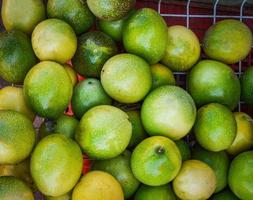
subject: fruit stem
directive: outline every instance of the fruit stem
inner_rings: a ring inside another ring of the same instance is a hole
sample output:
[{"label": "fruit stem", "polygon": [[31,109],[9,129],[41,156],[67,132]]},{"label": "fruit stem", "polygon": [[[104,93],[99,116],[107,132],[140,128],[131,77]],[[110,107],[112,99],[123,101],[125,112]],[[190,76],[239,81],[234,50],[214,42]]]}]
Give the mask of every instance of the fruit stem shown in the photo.
[{"label": "fruit stem", "polygon": [[156,148],[156,153],[159,154],[163,154],[165,151],[164,147],[160,146]]}]

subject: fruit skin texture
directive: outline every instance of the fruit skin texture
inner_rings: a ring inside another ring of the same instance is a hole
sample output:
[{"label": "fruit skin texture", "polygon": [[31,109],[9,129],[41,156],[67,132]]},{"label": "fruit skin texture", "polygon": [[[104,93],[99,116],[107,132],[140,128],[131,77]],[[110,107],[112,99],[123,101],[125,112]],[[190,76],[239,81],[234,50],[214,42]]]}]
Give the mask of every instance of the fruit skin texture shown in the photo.
[{"label": "fruit skin texture", "polygon": [[100,73],[103,66],[106,61],[111,57],[117,53],[117,48],[116,44],[113,40],[112,38],[102,32],[96,31],[92,31],[94,32],[89,32],[84,34],[79,37],[77,50],[74,57],[72,61],[73,63],[74,68],[78,73],[87,77],[100,77]]},{"label": "fruit skin texture", "polygon": [[237,127],[235,119],[232,112],[226,107],[220,104],[215,103],[211,103],[202,107],[198,110],[197,117],[195,124],[193,128],[196,138],[196,139],[201,146],[207,150],[216,152],[224,150],[230,147],[234,140],[236,136],[236,131]]},{"label": "fruit skin texture", "polygon": [[174,71],[186,71],[190,69],[198,60],[200,56],[200,50],[201,52],[199,41],[196,35],[189,29],[183,26],[177,25],[173,26],[168,27],[168,43],[166,48],[166,52],[161,62],[167,66],[169,68]]},{"label": "fruit skin texture", "polygon": [[234,115],[236,120],[237,126],[237,130],[236,137],[232,144],[226,151],[231,155],[236,155],[244,151],[249,150],[253,147],[253,128],[252,119],[250,116],[245,113],[241,112],[235,112]]},{"label": "fruit skin texture", "polygon": [[64,64],[73,57],[77,48],[77,39],[74,31],[70,25],[63,21],[58,19],[48,19],[41,22],[37,25],[33,31],[32,36],[32,46],[35,53],[38,58],[42,61],[52,60]]},{"label": "fruit skin texture", "polygon": [[128,12],[133,8],[135,4],[135,0],[87,0],[87,3],[89,8],[95,16],[101,19],[109,21],[119,20],[120,19],[127,15]]},{"label": "fruit skin texture", "polygon": [[109,96],[118,101],[122,103],[135,103],[143,99],[150,89],[152,84],[152,77],[150,67],[146,61],[139,57],[132,54],[127,54],[119,54],[109,59],[104,65],[101,72],[101,82],[103,87]]},{"label": "fruit skin texture", "polygon": [[169,184],[165,184],[167,185],[157,186],[153,186],[141,185],[135,194],[134,199],[135,200],[155,200],[153,199],[162,200],[176,200],[176,197],[174,193]]},{"label": "fruit skin texture", "polygon": [[24,81],[23,90],[25,99],[28,104],[32,109],[37,114],[43,117],[46,117],[51,119],[55,119],[59,117],[64,111],[67,107],[72,95],[72,84],[70,79],[67,73],[63,67],[59,64],[55,62],[49,61],[42,61],[33,67],[28,73]]},{"label": "fruit skin texture", "polygon": [[72,200],[102,200],[100,199],[107,200],[124,200],[124,197],[122,189],[119,183],[113,176],[108,173],[100,171],[91,171],[82,177],[78,184],[75,187],[72,194]]},{"label": "fruit skin texture", "polygon": [[49,0],[47,3],[47,11],[48,17],[53,18],[58,18],[65,21],[72,26],[72,27],[75,31],[76,34],[79,35],[87,31],[93,25],[95,20],[95,16],[92,14],[87,5],[86,1],[74,0]]},{"label": "fruit skin texture", "polygon": [[28,157],[32,150],[35,143],[35,131],[32,122],[25,116],[15,111],[5,110],[0,110],[0,142],[1,140],[0,149],[1,149],[0,154],[0,164],[15,164],[20,162]]},{"label": "fruit skin texture", "polygon": [[124,27],[123,32],[123,43],[126,51],[133,54],[137,55],[147,60],[150,64],[154,64],[160,61],[164,56],[167,45],[168,35],[166,22],[164,20],[156,11],[149,8],[143,8],[135,12],[127,21]]},{"label": "fruit skin texture", "polygon": [[253,193],[253,181],[252,183],[253,177],[253,151],[248,151],[240,154],[236,157],[234,159],[231,163],[228,176],[228,181],[230,188],[236,196],[242,199],[248,200],[252,199]]},{"label": "fruit skin texture", "polygon": [[32,66],[36,64],[37,60],[32,48],[31,42],[28,36],[20,31],[16,30],[15,30],[8,32],[4,32],[0,34],[0,76],[7,81],[13,83],[23,83],[23,81],[27,73],[30,69]]},{"label": "fruit skin texture", "polygon": [[214,195],[212,199],[215,200],[241,200],[233,194],[229,189],[228,189],[221,191],[221,192]]},{"label": "fruit skin texture", "polygon": [[154,90],[148,94],[143,103],[141,109],[141,117],[143,125],[145,129],[149,135],[160,135],[168,137],[174,140],[177,140],[185,136],[191,129],[195,121],[196,115],[196,108],[194,103],[190,95],[186,91],[179,87],[175,86],[170,86],[162,86]]},{"label": "fruit skin texture", "polygon": [[17,0],[3,0],[1,13],[4,26],[7,31],[11,30],[16,29],[28,34],[31,34],[36,25],[40,22],[46,18],[46,12],[44,4],[42,0],[21,0],[23,1]]},{"label": "fruit skin texture", "polygon": [[69,191],[69,193],[59,196],[55,197],[49,196],[44,196],[44,199],[47,200],[71,200],[71,194]]},{"label": "fruit skin texture", "polygon": [[125,150],[129,143],[132,133],[132,128],[131,124],[128,120],[128,115],[121,110],[115,107],[107,105],[101,105],[92,108],[85,113],[81,119],[76,131],[75,138],[81,147],[84,152],[91,158],[102,159],[109,159],[117,156]]},{"label": "fruit skin texture", "polygon": [[216,179],[215,174],[212,169],[212,168],[203,162],[196,160],[188,160],[183,163],[180,171],[176,177],[173,181],[173,187],[174,191],[176,194],[180,199],[191,200],[202,200],[207,199],[212,195],[215,190],[216,184]]},{"label": "fruit skin texture", "polygon": [[191,151],[189,145],[182,139],[175,141],[175,143],[177,146],[180,152],[182,159],[182,161],[189,160],[191,157]]},{"label": "fruit skin texture", "polygon": [[68,64],[64,64],[63,66],[66,71],[68,74],[71,80],[73,87],[76,85],[78,80],[77,79],[77,74],[73,68],[69,65]]},{"label": "fruit skin texture", "polygon": [[30,188],[22,181],[14,177],[11,177],[4,176],[0,177],[0,186],[1,184],[0,191],[0,199],[3,200],[34,200],[34,197],[32,192]]},{"label": "fruit skin texture", "polygon": [[131,168],[134,175],[139,181],[147,185],[152,186],[158,186],[166,184],[175,178],[180,169],[182,163],[180,152],[174,142],[168,138],[161,136],[154,136],[146,139],[137,145],[132,154],[131,159]]},{"label": "fruit skin texture", "polygon": [[237,63],[239,61],[243,59],[247,56],[251,49],[252,41],[252,34],[250,29],[243,23],[237,20],[231,19],[226,19],[228,20],[223,20],[215,24],[209,28],[205,34],[203,41],[203,49],[207,56],[213,59],[229,64]]},{"label": "fruit skin texture", "polygon": [[72,102],[72,108],[74,113],[76,117],[80,119],[83,115],[86,112],[91,108],[95,106],[102,105],[110,105],[112,102],[111,98],[109,97],[103,88],[100,81],[94,78],[88,78],[78,83],[74,90],[71,102]]},{"label": "fruit skin texture", "polygon": [[216,182],[217,180],[216,186],[215,193],[219,192],[224,189],[227,185],[227,175],[229,167],[230,161],[228,156],[225,151],[215,152],[208,151],[198,146],[194,148],[192,156],[193,159],[199,160],[206,163],[207,164],[213,169],[216,176]]},{"label": "fruit skin texture", "polygon": [[39,142],[32,153],[30,167],[32,176],[38,188],[44,195],[51,196],[59,196],[65,194],[71,190],[75,185],[80,177],[82,168],[82,153],[77,143],[70,139],[60,134],[53,134],[46,137]]},{"label": "fruit skin texture", "polygon": [[222,104],[226,106],[232,110],[236,107],[239,101],[240,97],[240,83],[238,78],[235,74],[233,70],[227,65],[217,61],[211,60],[202,60],[195,65],[192,69],[188,77],[188,90],[190,94],[194,100],[197,106],[201,106],[210,103],[218,103]]},{"label": "fruit skin texture", "polygon": [[99,170],[110,173],[113,177],[114,176],[121,185],[124,194],[124,198],[127,199],[133,195],[134,193],[138,188],[140,183],[134,176],[131,170],[130,165],[131,152],[127,150],[125,150],[122,154],[114,158],[106,160],[96,161],[95,162],[92,167],[93,170]]},{"label": "fruit skin texture", "polygon": [[31,109],[27,104],[24,99],[23,90],[22,88],[15,87],[11,86],[7,86],[1,89],[0,90],[0,110],[13,110],[19,112],[27,117],[32,121],[34,120],[35,116],[35,115]]},{"label": "fruit skin texture", "polygon": [[245,71],[241,77],[241,84],[242,100],[246,103],[250,105],[253,105],[253,66],[250,67]]}]

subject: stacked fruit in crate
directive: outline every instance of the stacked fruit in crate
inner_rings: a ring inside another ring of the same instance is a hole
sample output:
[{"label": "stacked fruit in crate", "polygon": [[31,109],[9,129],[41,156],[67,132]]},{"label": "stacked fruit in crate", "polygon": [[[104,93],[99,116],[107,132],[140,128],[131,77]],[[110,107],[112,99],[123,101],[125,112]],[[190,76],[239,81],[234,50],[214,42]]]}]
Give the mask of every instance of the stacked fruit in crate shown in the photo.
[{"label": "stacked fruit in crate", "polygon": [[[146,200],[150,199],[165,200],[178,198],[191,200],[206,199],[252,199],[253,193],[253,128],[251,116],[243,112],[235,112],[241,96],[247,105],[253,105],[253,67],[249,67],[242,76],[240,80],[229,65],[237,63],[248,55],[252,46],[252,32],[247,25],[238,20],[232,19],[221,20],[209,28],[201,41],[204,57],[202,59],[200,42],[194,31],[181,25],[167,26],[166,21],[157,11],[149,8],[139,8],[140,3],[135,7],[135,0],[49,0],[45,3],[41,0],[2,0],[2,20],[6,31],[0,34],[0,76],[12,86],[1,87],[0,94],[0,200],[14,199],[27,200],[34,199],[34,191],[42,192],[44,199],[103,200],[118,200],[125,199]],[[178,87],[174,75],[178,73],[187,73],[187,88]],[[38,125],[38,119],[42,119],[42,123]]]}]

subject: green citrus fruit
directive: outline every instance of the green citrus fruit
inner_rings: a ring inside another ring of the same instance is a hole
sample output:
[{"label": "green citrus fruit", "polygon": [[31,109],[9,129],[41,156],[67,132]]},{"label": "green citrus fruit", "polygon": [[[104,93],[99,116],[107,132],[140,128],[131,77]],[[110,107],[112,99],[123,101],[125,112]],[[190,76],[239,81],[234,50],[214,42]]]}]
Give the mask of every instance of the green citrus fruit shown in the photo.
[{"label": "green citrus fruit", "polygon": [[202,60],[195,65],[192,69],[188,77],[188,86],[189,92],[197,105],[197,106],[201,106],[210,103],[214,103],[214,102],[222,104],[226,106],[232,110],[236,107],[239,101],[240,97],[240,83],[238,78],[235,74],[233,70],[227,65],[217,61],[209,60]]},{"label": "green citrus fruit", "polygon": [[36,25],[40,22],[46,18],[46,10],[44,4],[42,0],[24,0],[20,1],[14,0],[3,0],[2,3],[2,8],[1,12],[3,23],[5,27],[5,29],[9,31],[14,29],[19,30],[28,34],[31,34]]},{"label": "green citrus fruit", "polygon": [[71,194],[69,191],[69,193],[59,196],[54,197],[50,196],[45,196],[44,199],[47,200],[71,200]]},{"label": "green citrus fruit", "polygon": [[226,107],[220,104],[215,103],[211,103],[202,107],[198,110],[197,117],[194,127],[194,131],[196,139],[201,146],[206,149],[210,151],[214,151],[216,152],[224,150],[230,147],[234,140],[236,136],[236,129],[237,127],[235,119],[232,112]]},{"label": "green citrus fruit", "polygon": [[77,47],[77,39],[74,31],[70,25],[63,21],[58,19],[48,19],[39,23],[35,28],[32,34],[32,46],[35,53],[38,58],[43,61],[46,60],[50,60],[58,62],[62,64],[69,60],[73,57]]},{"label": "green citrus fruit", "polygon": [[135,0],[87,0],[87,5],[88,3],[89,8],[93,13],[94,15],[100,19],[106,20],[109,21],[119,20],[120,19],[127,15],[128,12],[133,8],[135,4]]},{"label": "green citrus fruit", "polygon": [[170,138],[174,140],[177,140],[185,136],[191,129],[195,121],[196,115],[196,108],[194,103],[190,95],[186,91],[179,87],[175,86],[161,86],[150,93],[145,99],[142,105],[141,112],[141,117],[143,125],[146,131],[151,135],[162,135]]},{"label": "green citrus fruit", "polygon": [[168,138],[161,136],[154,136],[143,140],[142,142],[137,145],[132,154],[131,159],[131,168],[134,175],[139,181],[147,185],[154,186],[158,186],[166,184],[175,178],[180,169],[182,163],[180,152],[174,142]]},{"label": "green citrus fruit", "polygon": [[142,8],[137,11],[129,18],[124,26],[123,31],[123,42],[125,50],[129,53],[135,54],[147,60],[150,64],[154,64],[160,61],[164,56],[167,44],[167,39],[168,35],[166,22],[164,20],[155,10],[148,8]]},{"label": "green citrus fruit", "polygon": [[8,176],[10,177],[5,176],[1,176],[3,177],[0,177],[0,199],[3,200],[34,200],[34,197],[32,192],[30,188],[22,181],[14,177]]},{"label": "green citrus fruit", "polygon": [[253,193],[253,181],[252,183],[253,175],[253,151],[248,151],[240,154],[236,157],[234,159],[231,163],[228,176],[228,181],[230,188],[236,196],[242,199],[248,200],[252,199]]},{"label": "green citrus fruit", "polygon": [[149,91],[151,87],[152,82],[152,78],[151,74],[150,67],[146,61],[139,57],[132,54],[119,54],[114,56],[108,60],[105,64],[102,69],[101,76],[101,81],[102,85],[107,93],[113,98],[118,101],[124,103],[134,103],[142,100]]},{"label": "green citrus fruit", "polygon": [[43,117],[52,118],[54,119],[59,117],[64,111],[67,107],[71,99],[72,93],[72,84],[70,79],[67,73],[63,67],[59,64],[51,61],[42,61],[33,67],[28,73],[24,81],[23,89],[25,100],[35,113]]},{"label": "green citrus fruit", "polygon": [[152,90],[160,86],[167,85],[175,85],[176,83],[175,78],[171,70],[165,66],[161,64],[158,63],[151,66],[152,80]]},{"label": "green citrus fruit", "polygon": [[232,64],[237,62],[243,59],[247,56],[251,49],[252,41],[252,35],[251,31],[247,26],[247,25],[243,23],[238,20],[231,19],[227,19],[219,22],[210,27],[205,34],[203,41],[203,49],[208,57],[228,64]]},{"label": "green citrus fruit", "polygon": [[23,115],[15,111],[5,110],[0,110],[0,164],[15,164],[23,160],[28,157],[32,150],[35,143],[35,131],[32,123],[30,119]]},{"label": "green citrus fruit", "polygon": [[72,200],[102,200],[100,199],[107,200],[124,200],[124,197],[122,189],[119,183],[113,176],[108,173],[100,171],[91,171],[82,177],[78,184],[75,187],[72,194]]},{"label": "green citrus fruit", "polygon": [[197,37],[194,33],[194,32],[187,28],[183,26],[179,25],[173,25],[175,26],[170,26],[168,29],[168,43],[166,48],[166,52],[161,62],[174,71],[186,71],[190,69],[198,60],[200,56],[200,50],[201,52],[199,41]]},{"label": "green citrus fruit", "polygon": [[96,161],[95,162],[92,167],[93,170],[99,170],[110,173],[113,177],[114,176],[121,185],[124,194],[124,198],[127,199],[133,195],[136,190],[137,190],[140,183],[134,176],[131,170],[130,165],[131,152],[127,150],[126,149],[123,153],[116,157],[111,159],[106,160]]},{"label": "green citrus fruit", "polygon": [[180,152],[182,159],[182,161],[189,160],[191,157],[191,151],[189,145],[182,139],[175,141],[175,143],[177,146]]},{"label": "green citrus fruit", "polygon": [[148,136],[143,126],[141,121],[140,112],[136,110],[131,110],[133,111],[129,111],[125,112],[127,113],[129,117],[129,121],[131,122],[132,126],[132,134],[131,139],[128,146],[129,148],[133,148],[134,147],[144,139]]},{"label": "green citrus fruit", "polygon": [[165,184],[167,185],[157,186],[153,186],[141,185],[137,191],[134,196],[134,200],[155,200],[153,199],[160,200],[176,200],[176,197],[174,193],[169,184]]},{"label": "green citrus fruit", "polygon": [[0,34],[0,76],[7,81],[13,83],[23,83],[23,81],[27,73],[30,69],[32,66],[36,64],[37,60],[32,48],[31,42],[28,36],[25,34],[17,30],[15,30],[8,32],[4,32]]},{"label": "green citrus fruit", "polygon": [[252,119],[248,114],[241,112],[235,112],[234,115],[237,125],[237,130],[236,137],[231,146],[226,150],[229,154],[234,155],[236,155],[244,151],[251,149],[253,146],[253,128]]},{"label": "green citrus fruit", "polygon": [[88,78],[78,83],[74,89],[72,99],[72,108],[74,113],[76,117],[80,119],[83,115],[86,112],[91,108],[95,106],[102,105],[110,105],[112,102],[111,98],[108,96],[102,86],[100,81],[94,78]]},{"label": "green citrus fruit", "polygon": [[213,194],[212,200],[241,200],[236,196],[228,189],[227,189],[225,190],[224,190],[214,195]]},{"label": "green citrus fruit", "polygon": [[83,160],[82,159],[82,153],[78,145],[72,140],[60,134],[54,134],[46,137],[41,140],[37,145],[32,153],[30,166],[31,168],[31,174],[40,192],[46,195],[51,196],[59,196],[64,194],[70,191],[75,185],[80,177],[81,173]]},{"label": "green citrus fruit", "polygon": [[117,48],[116,44],[113,40],[112,38],[102,32],[96,31],[92,31],[94,32],[90,32],[86,33],[79,37],[77,50],[74,57],[72,61],[73,63],[74,68],[78,73],[87,77],[100,77],[100,73],[103,66],[106,61],[111,57],[117,53]]},{"label": "green citrus fruit", "polygon": [[74,0],[48,0],[47,3],[47,11],[48,17],[53,18],[58,18],[65,21],[72,26],[72,27],[75,31],[77,35],[81,34],[87,31],[93,24],[95,20],[94,16],[89,9],[87,5],[86,1]]},{"label": "green citrus fruit", "polygon": [[0,90],[0,110],[13,110],[19,112],[29,118],[29,119],[33,121],[35,117],[35,115],[28,105],[27,104],[24,99],[23,90],[24,89],[12,86],[7,86],[1,89]]},{"label": "green citrus fruit", "polygon": [[253,105],[253,66],[250,67],[242,74],[241,79],[241,84],[242,100],[246,103],[250,105]]},{"label": "green citrus fruit", "polygon": [[205,163],[201,161],[197,160],[188,160],[184,162],[183,163],[180,171],[176,177],[173,181],[173,187],[174,191],[176,194],[180,199],[195,200],[202,200],[207,199],[212,195],[215,190],[216,186],[216,179],[215,174],[211,167],[210,167]]},{"label": "green citrus fruit", "polygon": [[78,80],[77,79],[77,74],[73,68],[69,65],[68,64],[64,64],[63,66],[68,74],[71,80],[73,87],[76,85]]},{"label": "green citrus fruit", "polygon": [[122,153],[128,145],[131,137],[132,132],[132,128],[131,124],[128,120],[128,115],[121,110],[115,107],[107,105],[100,105],[92,108],[85,113],[81,119],[77,129],[75,137],[82,149],[88,156],[92,158],[103,159],[107,159],[115,157]]},{"label": "green citrus fruit", "polygon": [[108,35],[113,39],[118,42],[120,42],[122,40],[122,36],[123,28],[127,20],[135,11],[134,9],[130,11],[129,12],[125,17],[124,17],[118,20],[111,21],[103,20],[99,20],[97,24],[100,30]]},{"label": "green citrus fruit", "polygon": [[199,147],[194,148],[192,156],[193,159],[199,160],[206,163],[207,164],[213,169],[216,176],[217,183],[216,186],[215,193],[219,192],[224,189],[227,185],[227,177],[230,161],[228,156],[225,151],[215,152],[208,151],[198,146]]}]

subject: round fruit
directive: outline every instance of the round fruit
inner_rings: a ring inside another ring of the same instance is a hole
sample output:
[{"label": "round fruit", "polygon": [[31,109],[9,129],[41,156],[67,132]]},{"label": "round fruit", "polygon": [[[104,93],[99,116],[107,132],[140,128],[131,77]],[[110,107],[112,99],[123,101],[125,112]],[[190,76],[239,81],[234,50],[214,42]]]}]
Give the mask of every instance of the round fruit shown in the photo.
[{"label": "round fruit", "polygon": [[238,155],[232,162],[230,166],[228,177],[228,181],[230,188],[236,196],[240,198],[241,199],[251,199],[253,195],[253,181],[252,183],[253,175],[253,151],[247,151],[249,152],[244,152]]},{"label": "round fruit", "polygon": [[108,60],[105,64],[102,69],[101,76],[101,81],[102,85],[107,93],[113,98],[118,101],[124,103],[134,103],[142,100],[149,91],[151,87],[152,82],[152,78],[151,74],[150,67],[146,61],[139,57],[132,54],[119,54],[114,56]]},{"label": "round fruit", "polygon": [[31,43],[29,37],[25,34],[17,30],[14,30],[10,32],[4,32],[0,34],[0,76],[7,81],[13,83],[23,83],[23,81],[27,73],[34,64],[36,64],[37,59],[33,51]]},{"label": "round fruit", "polygon": [[135,194],[134,199],[135,200],[155,200],[153,199],[160,200],[176,200],[176,197],[174,193],[169,184],[165,184],[167,185],[157,186],[153,186],[141,185]]},{"label": "round fruit", "polygon": [[12,0],[3,0],[2,3],[2,8],[1,13],[4,26],[7,31],[12,30],[14,29],[19,30],[28,34],[31,34],[36,25],[40,22],[46,18],[45,6],[42,0],[24,0],[20,1]]},{"label": "round fruit", "polygon": [[228,189],[221,191],[221,192],[214,195],[212,199],[213,200],[241,200],[233,194],[229,189]]},{"label": "round fruit", "polygon": [[77,39],[74,31],[70,25],[63,21],[58,19],[47,19],[38,24],[35,28],[32,34],[32,46],[35,53],[38,58],[43,61],[46,60],[50,60],[55,61],[60,63],[64,63],[69,60],[73,57],[77,47]]},{"label": "round fruit", "polygon": [[107,105],[101,105],[92,108],[85,113],[81,119],[77,129],[75,137],[82,149],[88,156],[92,158],[103,159],[107,159],[115,157],[122,153],[128,145],[131,137],[132,132],[132,128],[131,124],[128,119],[128,115],[121,110],[115,107]]},{"label": "round fruit", "polygon": [[71,190],[75,185],[80,177],[82,168],[82,153],[78,145],[72,140],[60,134],[54,134],[46,137],[39,142],[32,153],[30,166],[31,170],[31,174],[40,192],[46,195],[51,196],[59,196],[65,194]]},{"label": "round fruit", "polygon": [[44,199],[47,200],[71,200],[71,194],[69,191],[69,193],[59,196],[54,197],[50,196],[45,196]]},{"label": "round fruit", "polygon": [[239,61],[243,59],[247,56],[251,49],[252,41],[252,34],[250,29],[243,23],[238,20],[231,19],[227,19],[219,22],[210,27],[205,34],[203,41],[203,49],[208,57],[229,64],[237,63]]},{"label": "round fruit", "polygon": [[241,84],[242,100],[246,103],[250,105],[253,105],[253,66],[250,67],[245,71],[241,77]]},{"label": "round fruit", "polygon": [[72,93],[72,84],[70,79],[67,73],[63,67],[59,64],[51,61],[43,61],[34,66],[28,73],[24,81],[23,90],[25,99],[28,104],[32,109],[37,114],[43,117],[52,118],[54,119],[59,117],[64,111],[67,107],[71,99]]},{"label": "round fruit", "polygon": [[188,160],[183,163],[180,171],[176,177],[173,181],[173,187],[174,191],[179,198],[181,199],[194,200],[198,200],[207,199],[212,195],[215,190],[216,186],[216,179],[215,174],[212,169],[212,168],[203,162],[196,160]]},{"label": "round fruit", "polygon": [[94,31],[92,32],[88,32],[79,37],[77,50],[76,52],[72,62],[73,62],[74,69],[80,74],[89,77],[99,77],[100,75],[101,70],[105,62],[111,57],[117,53],[117,48],[116,43],[113,41],[114,40],[102,32]]},{"label": "round fruit", "polygon": [[99,20],[97,24],[100,30],[108,35],[113,39],[118,42],[120,42],[122,40],[122,36],[123,28],[127,20],[135,11],[136,10],[131,10],[125,17],[118,20],[111,21],[103,20]]},{"label": "round fruit", "polygon": [[72,194],[72,200],[102,200],[100,199],[107,200],[124,200],[124,197],[122,189],[119,183],[113,176],[108,173],[100,171],[92,171],[83,176],[79,182],[75,187]]},{"label": "round fruit", "polygon": [[106,20],[109,21],[119,20],[120,19],[127,15],[128,12],[133,8],[135,4],[135,0],[87,0],[87,5],[88,3],[89,8],[93,13],[94,15],[100,19]]},{"label": "round fruit", "polygon": [[35,143],[35,131],[32,122],[25,116],[15,111],[5,110],[0,110],[0,164],[15,164],[22,161],[29,156]]},{"label": "round fruit", "polygon": [[253,146],[253,126],[252,122],[253,120],[250,116],[245,113],[241,112],[235,112],[234,115],[237,125],[237,131],[235,139],[230,147],[226,150],[229,154],[234,155],[236,155],[244,151],[251,149]]},{"label": "round fruit", "polygon": [[110,105],[112,102],[111,98],[107,95],[102,86],[99,80],[98,80],[94,78],[88,78],[78,83],[74,90],[72,98],[72,108],[74,113],[76,117],[80,119],[83,115],[86,112],[91,108],[95,106],[102,105]]},{"label": "round fruit", "polygon": [[165,66],[161,64],[156,64],[151,66],[152,80],[152,90],[160,86],[167,85],[175,85],[176,83],[175,78],[171,70]]},{"label": "round fruit", "polygon": [[73,87],[76,85],[78,80],[77,79],[77,74],[73,68],[69,65],[68,64],[64,64],[63,66],[68,74],[71,80]]},{"label": "round fruit", "polygon": [[175,143],[171,140],[165,137],[161,136],[154,136],[146,139],[137,145],[132,154],[131,159],[131,165],[132,171],[134,175],[138,180],[147,185],[154,186],[158,186],[166,184],[175,178],[180,169],[181,165],[181,157],[180,152],[177,147]]},{"label": "round fruit", "polygon": [[33,121],[35,117],[35,115],[28,105],[27,104],[24,99],[23,90],[22,88],[15,87],[11,86],[7,86],[1,89],[0,90],[0,110],[13,110],[19,112],[27,117],[31,120]]},{"label": "round fruit", "polygon": [[224,150],[230,147],[234,140],[236,136],[236,129],[237,127],[235,119],[232,112],[226,107],[220,104],[215,103],[211,103],[202,107],[198,110],[197,117],[194,127],[194,132],[197,140],[200,145],[207,150],[216,152]]},{"label": "round fruit", "polygon": [[182,159],[182,161],[189,160],[191,157],[191,151],[189,145],[182,139],[175,141],[175,143],[177,146],[180,152]]},{"label": "round fruit", "polygon": [[197,63],[193,68],[190,73],[188,77],[188,84],[189,92],[197,105],[197,106],[201,106],[210,103],[214,103],[214,102],[222,104],[226,106],[232,110],[236,107],[239,101],[240,97],[240,83],[238,78],[233,71],[229,66],[217,61],[209,60],[204,60]]},{"label": "round fruit", "polygon": [[185,136],[191,129],[195,121],[196,115],[196,108],[194,103],[190,95],[186,91],[179,87],[175,86],[161,86],[150,93],[145,99],[142,105],[141,112],[141,117],[143,125],[146,131],[151,135],[162,135],[170,138],[174,140],[177,140]]},{"label": "round fruit", "polygon": [[89,9],[87,5],[86,1],[74,0],[48,0],[47,5],[47,11],[48,17],[53,18],[58,18],[65,21],[72,26],[76,33],[78,35],[85,32],[94,24],[95,18],[94,16]]},{"label": "round fruit", "polygon": [[140,116],[140,112],[135,110],[130,111],[126,112],[127,113],[129,117],[129,121],[131,122],[132,126],[132,134],[131,139],[128,146],[129,148],[133,148],[134,147],[148,136],[143,127]]},{"label": "round fruit", "polygon": [[0,199],[3,200],[34,200],[34,197],[32,192],[30,188],[22,181],[14,177],[9,177],[3,176],[1,177],[0,178]]},{"label": "round fruit", "polygon": [[179,25],[173,25],[175,26],[170,26],[168,29],[168,43],[166,48],[166,52],[161,62],[174,71],[186,71],[190,69],[198,60],[200,56],[200,50],[201,52],[199,41],[197,37],[194,33],[194,32],[187,28],[183,26]]},{"label": "round fruit", "polygon": [[227,185],[227,177],[230,161],[228,156],[225,151],[215,152],[208,151],[198,146],[199,147],[194,148],[192,156],[193,159],[199,160],[206,163],[207,164],[213,169],[216,176],[216,186],[215,193],[216,193],[224,189]]},{"label": "round fruit", "polygon": [[94,170],[100,170],[109,173],[116,178],[119,183],[120,183],[123,190],[125,200],[132,196],[135,191],[137,190],[140,183],[134,176],[131,170],[130,165],[131,152],[127,150],[120,155],[114,158],[106,160],[99,161],[95,161],[92,168]]},{"label": "round fruit", "polygon": [[166,23],[164,20],[156,11],[149,8],[144,8],[137,11],[129,18],[124,26],[123,33],[123,41],[125,49],[127,52],[138,55],[138,56],[142,57],[146,60],[151,64],[154,64],[160,61],[164,56],[167,45],[167,40],[168,36]]}]

